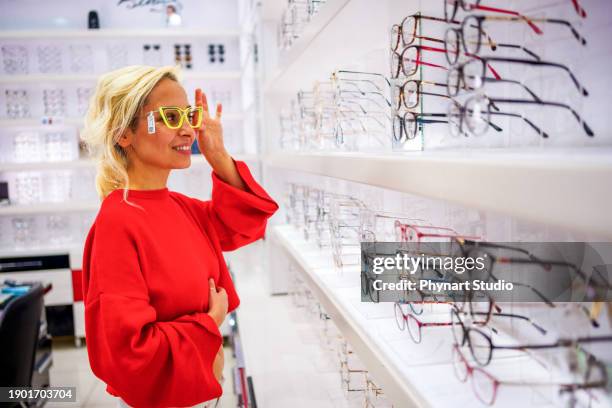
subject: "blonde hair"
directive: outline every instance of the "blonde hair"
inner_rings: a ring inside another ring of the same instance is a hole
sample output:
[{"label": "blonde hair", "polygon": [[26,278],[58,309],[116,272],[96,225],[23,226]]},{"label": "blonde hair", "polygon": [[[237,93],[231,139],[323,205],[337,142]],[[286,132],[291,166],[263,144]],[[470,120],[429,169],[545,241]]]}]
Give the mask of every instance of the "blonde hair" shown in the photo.
[{"label": "blonde hair", "polygon": [[129,186],[129,180],[127,171],[128,161],[127,154],[123,148],[117,144],[120,138],[129,128],[134,131],[138,124],[139,114],[152,90],[162,79],[167,78],[178,82],[180,78],[180,71],[177,66],[155,67],[139,65],[129,66],[106,73],[99,78],[94,94],[91,98],[85,120],[81,138],[86,144],[91,155],[97,162],[96,189],[101,200],[105,198],[114,190],[120,188],[124,189],[123,197],[126,202]]}]

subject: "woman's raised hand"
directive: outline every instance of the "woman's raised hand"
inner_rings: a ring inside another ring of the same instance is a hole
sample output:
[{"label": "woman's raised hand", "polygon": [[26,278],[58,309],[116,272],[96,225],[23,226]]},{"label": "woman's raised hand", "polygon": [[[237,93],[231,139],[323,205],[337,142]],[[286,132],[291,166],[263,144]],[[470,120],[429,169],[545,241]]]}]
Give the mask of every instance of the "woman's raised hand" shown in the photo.
[{"label": "woman's raised hand", "polygon": [[206,94],[198,87],[195,92],[195,100],[196,106],[201,106],[203,110],[203,114],[201,126],[197,131],[197,135],[198,146],[201,152],[209,163],[214,169],[217,162],[226,160],[230,157],[224,146],[223,137],[223,131],[221,122],[222,108],[222,104],[217,104],[215,116],[211,116],[209,110]]}]

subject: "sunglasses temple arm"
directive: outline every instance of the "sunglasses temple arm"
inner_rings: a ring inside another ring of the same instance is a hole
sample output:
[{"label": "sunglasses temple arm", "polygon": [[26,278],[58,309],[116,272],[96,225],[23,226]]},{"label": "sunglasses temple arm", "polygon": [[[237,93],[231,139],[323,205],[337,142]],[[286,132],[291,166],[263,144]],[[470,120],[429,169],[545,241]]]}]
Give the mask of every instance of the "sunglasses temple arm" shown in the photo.
[{"label": "sunglasses temple arm", "polygon": [[423,124],[427,124],[444,123],[448,123],[448,121],[442,120],[433,120],[423,119],[417,118],[417,122]]},{"label": "sunglasses temple arm", "polygon": [[554,308],[555,306],[551,301],[542,294],[539,290],[532,286],[527,284],[525,284],[518,282],[513,282],[513,284],[520,287],[524,287],[529,289],[533,292],[548,306]]},{"label": "sunglasses temple arm", "polygon": [[509,345],[507,346],[503,346],[493,345],[494,350],[495,349],[516,350],[521,350],[526,351],[530,349],[532,350],[535,349],[544,349],[557,348],[563,346],[562,344],[556,343],[550,343],[548,344],[541,344],[531,345],[527,344],[523,345],[517,345],[513,346]]},{"label": "sunglasses temple arm", "polygon": [[434,82],[426,81],[422,81],[423,84],[425,84],[441,87],[447,88],[447,84],[445,83]]},{"label": "sunglasses temple arm", "polygon": [[[482,28],[482,24],[481,23],[477,25],[471,23],[470,27],[473,28],[477,29],[483,36],[485,36],[489,47],[492,51],[496,50],[498,45],[486,31]],[[463,36],[462,35],[461,31],[459,31],[459,35]]]},{"label": "sunglasses temple arm", "polygon": [[[540,97],[535,94],[532,90],[520,81],[507,79],[497,79],[488,77],[484,77],[484,81],[491,82],[501,82],[519,85],[520,86],[528,93],[532,96],[535,101],[540,102],[542,101]],[[495,110],[499,111],[499,107]]]},{"label": "sunglasses temple arm", "polygon": [[503,48],[508,48],[519,49],[535,59],[535,60],[539,61],[542,59],[536,53],[521,45],[513,44],[502,43],[498,43],[497,46]]},{"label": "sunglasses temple arm", "polygon": [[588,96],[589,94],[587,90],[583,87],[570,69],[566,66],[562,64],[553,63],[547,62],[539,62],[536,64],[551,66],[560,68],[564,70],[569,74],[572,81],[575,85],[578,90],[584,95],[582,96]]},{"label": "sunglasses temple arm", "polygon": [[492,7],[477,5],[473,8],[480,10],[494,12],[516,16],[518,18],[526,22],[536,34],[541,35],[543,34],[542,30],[538,26],[534,24],[532,20],[516,11],[509,10]]},{"label": "sunglasses temple arm", "polygon": [[420,36],[415,36],[415,38],[419,38],[420,39],[429,41],[433,42],[442,43],[442,44],[446,42],[445,41],[440,39],[432,38],[434,37]]},{"label": "sunglasses temple arm", "polygon": [[379,73],[367,72],[359,71],[343,70],[339,70],[335,72],[338,73],[345,73],[349,74],[366,75],[371,75],[380,77],[384,79],[386,83],[390,86],[391,85],[389,79],[384,75]]},{"label": "sunglasses temple arm", "polygon": [[485,64],[487,69],[489,70],[496,80],[498,80],[502,79],[498,72],[493,68],[489,62],[492,58],[483,58],[477,55],[466,53],[466,56],[468,56],[476,59],[482,61],[484,65]]},{"label": "sunglasses temple arm", "polygon": [[538,324],[528,317],[524,316],[520,316],[518,315],[514,317],[516,318],[523,319],[531,324],[532,326],[533,327],[543,335],[545,335],[547,334],[547,330]]},{"label": "sunglasses temple arm", "polygon": [[511,117],[520,118],[539,134],[544,138],[548,138],[550,136],[545,132],[543,131],[536,125],[530,120],[522,115],[514,113],[498,112],[491,112],[492,116],[494,114],[496,115],[507,116]]},{"label": "sunglasses temple arm", "polygon": [[569,110],[578,122],[583,128],[586,133],[589,137],[593,137],[594,133],[590,127],[573,108],[568,105],[561,103],[556,102],[540,101],[532,101],[510,100],[505,99],[500,101],[498,98],[497,102],[508,103],[516,103],[537,104],[541,104],[547,106],[553,106],[563,108]]},{"label": "sunglasses temple arm", "polygon": [[575,38],[584,46],[586,46],[587,42],[585,38],[577,31],[571,23],[565,20],[555,19],[542,19],[536,21],[542,21],[548,23],[565,25],[569,28]]},{"label": "sunglasses temple arm", "polygon": [[580,17],[585,18],[587,17],[587,14],[584,8],[580,5],[578,0],[571,0],[574,7],[574,8]]},{"label": "sunglasses temple arm", "polygon": [[441,94],[426,92],[420,92],[421,95],[438,96],[436,97],[450,98],[449,96],[445,94]]},{"label": "sunglasses temple arm", "polygon": [[446,19],[438,17],[428,16],[423,15],[419,14],[418,17],[418,18],[422,19],[426,19],[428,20],[441,22],[448,23],[456,24],[460,24],[460,22],[455,20],[447,21]]},{"label": "sunglasses temple arm", "polygon": [[415,62],[419,65],[422,65],[431,67],[440,68],[446,70],[448,70],[448,68],[444,66],[436,64],[425,62],[419,59],[418,58]]}]

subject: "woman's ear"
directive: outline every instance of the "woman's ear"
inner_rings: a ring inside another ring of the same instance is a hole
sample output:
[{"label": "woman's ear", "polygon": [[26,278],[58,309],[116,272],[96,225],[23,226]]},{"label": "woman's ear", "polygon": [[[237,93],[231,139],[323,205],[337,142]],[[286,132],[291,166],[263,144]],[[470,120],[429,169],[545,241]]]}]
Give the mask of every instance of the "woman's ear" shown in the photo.
[{"label": "woman's ear", "polygon": [[132,141],[134,136],[133,132],[129,129],[127,129],[119,138],[117,142],[117,146],[118,145],[125,149],[126,148],[132,144]]}]

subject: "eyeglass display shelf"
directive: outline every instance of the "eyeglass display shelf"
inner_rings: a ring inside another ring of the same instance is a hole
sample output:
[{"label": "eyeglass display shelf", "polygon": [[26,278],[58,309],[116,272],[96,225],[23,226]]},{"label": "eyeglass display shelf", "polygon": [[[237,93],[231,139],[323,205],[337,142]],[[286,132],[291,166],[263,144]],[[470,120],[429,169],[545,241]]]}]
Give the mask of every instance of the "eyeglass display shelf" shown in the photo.
[{"label": "eyeglass display shelf", "polygon": [[[11,163],[4,163],[0,162],[0,172],[17,171],[31,171],[75,169],[92,168],[96,167],[96,162],[94,159],[86,158],[69,161],[51,161],[33,162]],[[231,155],[235,160],[251,162],[259,160],[259,154],[246,153],[244,154]],[[199,154],[194,154],[191,158],[193,165],[203,165],[207,163],[203,155]]]},{"label": "eyeglass display shelf", "polygon": [[98,211],[100,204],[99,202],[85,201],[79,202],[69,201],[71,202],[51,203],[21,204],[2,206],[0,208],[0,216],[28,215],[32,215],[48,213],[62,213],[81,212]]},{"label": "eyeglass display shelf", "polygon": [[214,31],[174,28],[146,29],[141,30],[125,29],[111,29],[108,28],[104,29],[78,30],[72,29],[29,30],[0,30],[0,40],[13,39],[38,39],[42,38],[49,39],[74,39],[85,38],[89,39],[98,38],[116,38],[120,39],[129,38],[140,38],[147,39],[164,37],[175,38],[182,38],[186,37],[199,39],[208,37],[213,38],[223,37],[238,38],[240,34],[239,30],[224,30]]},{"label": "eyeglass display shelf", "polygon": [[[407,332],[398,330],[394,315],[393,303],[362,303],[358,266],[339,273],[330,265],[331,253],[322,251],[313,243],[306,242],[301,231],[290,225],[272,226],[269,236],[272,242],[278,244],[297,264],[304,280],[331,318],[388,398],[398,407],[425,407],[484,406],[471,391],[471,383],[462,383],[455,377],[452,359],[453,334],[449,327],[423,328],[422,341],[419,345],[410,340]],[[563,373],[544,368],[536,359],[515,352],[497,353],[495,359],[486,367],[486,371],[505,381],[562,382],[570,381]],[[531,406],[536,400],[538,408],[556,406],[550,397],[556,394],[556,387],[508,387],[504,389],[502,384],[495,404],[497,408],[523,406]],[[427,321],[449,321],[449,308],[439,313],[426,316]],[[476,366],[467,352],[463,353],[472,366]]]},{"label": "eyeglass display shelf", "polygon": [[[66,82],[89,81],[96,81],[103,73],[98,74],[37,74],[15,75],[4,75],[0,76],[0,83],[9,83],[7,84],[24,83],[57,82],[62,81]],[[182,76],[183,80],[210,80],[223,79],[236,80],[241,78],[242,72],[238,70],[234,71],[204,72],[184,72]]]},{"label": "eyeglass display shelf", "polygon": [[400,154],[332,153],[270,153],[262,159],[267,166],[317,174],[381,187],[436,199],[453,202],[473,208],[514,216],[529,221],[565,228],[579,233],[595,235],[599,238],[612,239],[612,213],[609,206],[612,201],[612,190],[601,186],[609,185],[612,178],[612,152],[610,148],[513,151],[491,150],[416,152]]},{"label": "eyeglass display shelf", "polygon": [[365,0],[329,0],[322,4],[318,13],[304,26],[304,30],[288,50],[279,52],[278,65],[267,74],[264,89],[267,93],[294,93],[302,89],[309,89],[317,81],[326,80],[335,69],[351,64],[359,57],[363,57],[366,50],[380,50],[380,44],[388,44],[387,10],[385,1],[375,5]]},{"label": "eyeglass display shelf", "polygon": [[[24,126],[40,126],[43,130],[47,125],[41,124],[41,119],[27,118],[21,119],[0,119],[0,128]],[[245,117],[244,113],[224,112],[223,114],[222,121],[243,121]],[[68,118],[64,118],[57,124],[63,125],[67,125],[81,127],[83,126],[83,118],[72,117]]]}]

